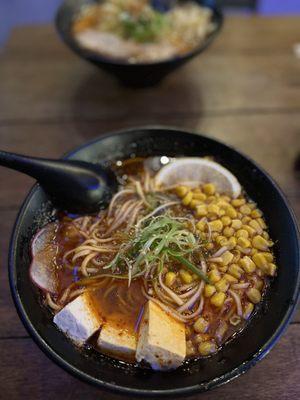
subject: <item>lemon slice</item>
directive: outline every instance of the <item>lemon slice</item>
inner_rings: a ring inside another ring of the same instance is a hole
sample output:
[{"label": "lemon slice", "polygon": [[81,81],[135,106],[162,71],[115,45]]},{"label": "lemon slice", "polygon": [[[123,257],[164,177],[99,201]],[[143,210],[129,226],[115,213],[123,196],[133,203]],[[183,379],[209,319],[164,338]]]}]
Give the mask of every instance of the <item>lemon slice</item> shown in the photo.
[{"label": "lemon slice", "polygon": [[213,183],[219,193],[227,194],[234,198],[238,197],[241,192],[241,186],[235,176],[228,170],[216,162],[203,158],[180,158],[166,165],[158,172],[155,178],[155,182],[158,187],[171,187],[175,185],[183,184],[193,187],[205,183]]}]

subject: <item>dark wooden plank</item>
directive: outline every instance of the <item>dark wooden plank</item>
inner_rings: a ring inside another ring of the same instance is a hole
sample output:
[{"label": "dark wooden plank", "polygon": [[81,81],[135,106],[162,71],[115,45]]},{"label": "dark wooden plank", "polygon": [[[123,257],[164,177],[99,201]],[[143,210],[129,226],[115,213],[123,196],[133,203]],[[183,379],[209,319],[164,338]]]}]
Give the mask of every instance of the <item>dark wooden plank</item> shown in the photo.
[{"label": "dark wooden plank", "polygon": [[[256,30],[252,26],[252,19],[241,19],[239,25],[228,22],[227,29],[230,33],[219,36],[218,44],[220,51],[214,47],[166,79],[160,86],[143,90],[137,90],[121,87],[116,81],[74,55],[60,43],[52,29],[41,27],[18,29],[0,60],[1,89],[0,98],[0,122],[19,123],[35,120],[57,120],[109,118],[113,119],[141,113],[154,116],[178,114],[187,115],[215,114],[243,112],[267,112],[282,111],[292,113],[300,110],[299,69],[298,61],[291,50],[289,33],[285,43],[290,52],[278,52],[275,43],[276,39],[285,40],[281,27],[277,35],[274,22],[271,23],[268,38],[275,37],[271,40],[272,62],[268,52],[230,52],[231,44],[237,42],[242,44],[242,36],[247,43],[261,43],[249,33]],[[265,20],[266,28],[260,22],[261,31],[268,30],[269,22]],[[295,27],[293,18],[290,25]],[[238,27],[245,35],[240,34]],[[285,27],[289,25],[286,19]]]},{"label": "dark wooden plank", "polygon": [[[30,339],[19,339],[17,340],[0,340],[0,351],[1,355],[0,362],[0,385],[1,389],[0,398],[13,400],[26,399],[44,400],[61,399],[71,399],[75,397],[79,399],[99,399],[120,400],[125,397],[101,391],[77,380],[52,363],[37,347]],[[244,375],[224,386],[204,394],[188,397],[192,400],[235,399],[255,400],[292,399],[298,399],[300,394],[299,376],[300,360],[300,325],[292,325],[267,357]],[[18,368],[21,364],[24,368]]]}]

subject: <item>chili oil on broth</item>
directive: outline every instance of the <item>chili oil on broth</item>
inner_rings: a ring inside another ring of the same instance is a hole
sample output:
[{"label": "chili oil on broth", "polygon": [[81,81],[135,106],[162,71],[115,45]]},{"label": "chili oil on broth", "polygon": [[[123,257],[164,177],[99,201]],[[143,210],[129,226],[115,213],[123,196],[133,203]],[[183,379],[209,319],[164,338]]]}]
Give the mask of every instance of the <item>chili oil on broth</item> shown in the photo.
[{"label": "chili oil on broth", "polygon": [[[250,244],[256,224],[246,225],[255,220],[260,227],[259,232],[269,241],[262,215],[255,204],[242,195],[235,202],[228,197],[216,193],[209,184],[192,189],[180,185],[158,194],[166,201],[178,201],[168,209],[167,214],[184,221],[184,225],[188,231],[195,230],[194,235],[201,245],[201,253],[194,253],[190,259],[195,265],[201,264],[201,258],[204,258],[210,283],[204,285],[200,301],[201,311],[195,318],[184,320],[186,332],[187,360],[213,354],[230,338],[243,329],[261,299],[254,296],[263,294],[271,274],[264,273],[262,269],[253,267],[252,257],[262,252]],[[101,311],[102,316],[114,326],[132,333],[136,334],[140,315],[146,302],[149,297],[160,301],[164,298],[167,310],[174,310],[176,316],[176,308],[167,296],[162,294],[163,288],[158,281],[157,276],[140,276],[132,280],[115,278],[110,270],[102,270],[104,277],[99,277],[94,280],[96,271],[113,262],[121,245],[134,238],[134,225],[126,231],[126,219],[115,231],[112,240],[106,244],[113,251],[99,254],[87,266],[84,277],[80,268],[86,254],[73,260],[74,251],[94,237],[86,233],[95,225],[99,235],[104,241],[109,239],[110,220],[108,216],[110,209],[97,215],[78,218],[67,215],[61,215],[58,222],[59,226],[55,240],[58,248],[56,261],[58,270],[59,292],[52,300],[58,304],[63,297],[67,299],[60,305],[65,305],[85,290],[89,290]],[[158,157],[150,159],[136,158],[117,161],[112,167],[116,172],[121,186],[120,191],[135,187],[138,193],[142,186],[143,195],[148,194],[146,201],[153,201],[153,178],[158,169]],[[164,272],[161,277],[165,285],[173,290],[175,294],[181,296],[201,285],[201,279],[186,268],[178,260],[168,259],[162,267]],[[212,211],[216,201],[230,203],[231,217],[226,213],[214,214]],[[190,202],[186,202],[186,197],[191,191],[198,202],[205,205],[207,212],[204,224],[202,212]],[[225,298],[220,306],[211,300],[218,295]],[[272,253],[268,250],[263,252],[268,254],[268,263],[274,265]],[[140,220],[151,211],[141,208]],[[172,284],[166,284],[170,273],[176,278]],[[222,221],[222,229],[213,229],[218,224],[214,221]],[[193,304],[187,311],[192,315],[196,308]],[[134,363],[133,359],[113,356]],[[125,203],[120,203],[116,210],[116,214]],[[226,248],[218,257],[213,255]],[[249,289],[255,290],[249,298]],[[117,273],[124,274],[122,267]],[[234,224],[234,233],[229,230]],[[89,343],[95,346],[93,338]],[[187,288],[186,292],[181,291],[183,287]],[[232,259],[224,261],[225,256]],[[68,298],[65,294],[69,289]],[[138,224],[138,217],[134,222]]]}]

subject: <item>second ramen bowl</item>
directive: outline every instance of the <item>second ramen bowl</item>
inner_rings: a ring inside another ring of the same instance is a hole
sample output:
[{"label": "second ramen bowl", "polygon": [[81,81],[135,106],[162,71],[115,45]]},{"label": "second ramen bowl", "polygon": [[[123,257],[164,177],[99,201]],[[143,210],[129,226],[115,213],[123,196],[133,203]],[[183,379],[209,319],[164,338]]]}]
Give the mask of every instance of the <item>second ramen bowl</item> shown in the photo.
[{"label": "second ramen bowl", "polygon": [[223,21],[222,13],[216,8],[212,6],[210,1],[204,1],[194,0],[199,4],[211,8],[213,14],[212,18],[215,28],[206,38],[201,44],[191,51],[183,55],[163,61],[148,63],[141,63],[133,64],[129,62],[113,60],[93,51],[81,47],[75,39],[72,30],[72,26],[75,19],[86,5],[91,5],[99,2],[99,0],[65,0],[58,10],[56,17],[56,27],[60,36],[65,43],[69,47],[78,55],[82,58],[94,64],[100,68],[112,74],[125,85],[141,87],[151,86],[159,82],[170,73],[184,64],[191,59],[203,52],[212,42],[220,31]]}]

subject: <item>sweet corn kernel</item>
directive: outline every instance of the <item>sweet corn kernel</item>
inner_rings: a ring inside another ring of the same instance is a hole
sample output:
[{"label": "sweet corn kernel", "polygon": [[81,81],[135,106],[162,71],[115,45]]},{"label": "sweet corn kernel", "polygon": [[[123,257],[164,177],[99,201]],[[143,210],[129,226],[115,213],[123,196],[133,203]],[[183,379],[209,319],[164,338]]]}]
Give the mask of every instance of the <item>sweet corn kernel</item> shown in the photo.
[{"label": "sweet corn kernel", "polygon": [[244,216],[243,218],[242,216],[242,223],[245,224],[249,223],[251,220],[252,219],[248,216]]},{"label": "sweet corn kernel", "polygon": [[200,333],[205,333],[207,330],[209,326],[208,320],[207,322],[203,317],[201,317],[197,319],[193,325],[195,332]]},{"label": "sweet corn kernel", "polygon": [[233,219],[237,217],[237,212],[233,207],[229,206],[230,207],[227,207],[226,211],[226,215]]},{"label": "sweet corn kernel", "polygon": [[224,240],[225,238],[226,242],[228,240],[224,237],[226,236],[218,235],[215,240],[217,244],[222,244],[220,242]]},{"label": "sweet corn kernel", "polygon": [[195,343],[199,344],[200,343],[207,341],[210,339],[210,335],[205,333],[199,333],[194,336],[194,339]]},{"label": "sweet corn kernel", "polygon": [[216,291],[216,290],[215,286],[208,284],[206,284],[204,288],[204,296],[207,297],[211,297]]},{"label": "sweet corn kernel", "polygon": [[248,205],[251,209],[251,213],[253,209],[254,210],[257,205],[256,203],[252,202],[250,203],[248,203]]},{"label": "sweet corn kernel", "polygon": [[247,230],[243,229],[238,229],[240,230],[236,231],[235,235],[237,238],[241,237],[248,238],[249,236],[249,232],[248,234]]},{"label": "sweet corn kernel", "polygon": [[253,261],[247,256],[245,256],[239,260],[239,264],[243,269],[246,273],[251,273],[255,271],[256,267]]},{"label": "sweet corn kernel", "polygon": [[219,266],[215,263],[210,263],[209,265],[210,271],[214,270],[218,270]]},{"label": "sweet corn kernel", "polygon": [[249,240],[244,237],[238,237],[237,242],[237,244],[243,248],[247,248],[251,246],[251,242]]},{"label": "sweet corn kernel", "polygon": [[224,216],[226,213],[224,209],[220,209],[219,214],[219,216]]},{"label": "sweet corn kernel", "polygon": [[206,183],[208,184],[204,184],[202,188],[204,193],[208,195],[212,195],[214,194],[216,190],[215,185],[211,183]]},{"label": "sweet corn kernel", "polygon": [[259,209],[255,209],[251,211],[251,216],[254,218],[260,218],[262,217],[262,213]]},{"label": "sweet corn kernel", "polygon": [[251,213],[251,209],[248,205],[244,204],[246,205],[242,205],[239,210],[240,210],[240,212],[244,215],[250,215]]},{"label": "sweet corn kernel", "polygon": [[202,205],[202,202],[198,200],[196,200],[193,198],[190,203],[189,206],[190,207],[193,209],[195,209],[198,207],[196,206]]},{"label": "sweet corn kernel", "polygon": [[250,255],[252,256],[258,252],[258,250],[254,248],[252,248],[251,251]]},{"label": "sweet corn kernel", "polygon": [[219,281],[221,278],[220,273],[216,270],[212,270],[208,273],[208,277],[211,283],[215,283]]},{"label": "sweet corn kernel", "polygon": [[188,206],[192,200],[193,198],[193,194],[190,190],[182,199],[182,204],[186,206]]},{"label": "sweet corn kernel", "polygon": [[269,263],[268,268],[269,266],[269,273],[267,273],[271,276],[275,276],[276,274],[277,266],[273,263]]},{"label": "sweet corn kernel", "polygon": [[239,229],[242,227],[242,221],[241,221],[237,219],[233,219],[232,222],[231,227],[238,230]]},{"label": "sweet corn kernel", "polygon": [[220,242],[220,245],[223,246],[228,246],[228,239],[224,237]]},{"label": "sweet corn kernel", "polygon": [[205,201],[206,199],[206,194],[202,193],[195,193],[194,191],[193,196],[193,200],[197,200],[201,202]]},{"label": "sweet corn kernel", "polygon": [[268,263],[269,261],[269,263],[273,262],[274,258],[273,254],[269,252],[262,252],[261,254],[264,256]]},{"label": "sweet corn kernel", "polygon": [[235,237],[230,237],[228,241],[228,245],[227,243],[229,249],[232,249],[230,250],[234,249],[237,243],[237,241]]},{"label": "sweet corn kernel", "polygon": [[226,216],[223,216],[221,219],[221,220],[223,224],[223,226],[227,226],[231,224],[231,220],[232,221],[230,217]]},{"label": "sweet corn kernel", "polygon": [[211,235],[211,237],[215,240],[218,235],[218,232],[212,232]]},{"label": "sweet corn kernel", "polygon": [[263,219],[262,218],[258,218],[257,221],[260,225],[262,228],[263,229],[267,229],[267,227]]},{"label": "sweet corn kernel", "polygon": [[188,284],[192,282],[193,280],[192,275],[190,273],[183,269],[181,269],[180,271],[179,269],[179,274],[182,281],[184,283]]},{"label": "sweet corn kernel", "polygon": [[240,279],[243,272],[242,268],[240,268],[237,264],[233,264],[229,267],[228,272],[229,274],[238,279]]},{"label": "sweet corn kernel", "polygon": [[238,281],[239,280],[235,277],[227,273],[226,274],[225,272],[224,277],[229,283],[237,283]]},{"label": "sweet corn kernel", "polygon": [[206,216],[207,214],[207,206],[205,205],[198,205],[196,208],[196,216],[199,217]]},{"label": "sweet corn kernel", "polygon": [[229,251],[225,251],[222,255],[221,257],[223,261],[223,265],[225,265],[225,266],[231,263],[234,257],[234,255]]},{"label": "sweet corn kernel", "polygon": [[218,215],[220,210],[219,206],[218,206],[214,204],[209,204],[207,207],[207,211],[210,213]]},{"label": "sweet corn kernel", "polygon": [[201,342],[198,347],[198,352],[199,350],[200,355],[205,356],[206,356],[215,352],[216,352],[216,348],[217,349],[215,344],[209,341],[203,341],[205,342]]},{"label": "sweet corn kernel", "polygon": [[176,279],[176,274],[173,272],[167,272],[165,278],[165,282],[167,286],[172,286],[174,283]]},{"label": "sweet corn kernel", "polygon": [[217,291],[222,292],[226,292],[228,290],[229,286],[229,282],[223,277],[223,278],[219,280],[219,281],[215,283],[215,288],[216,286]]},{"label": "sweet corn kernel", "polygon": [[177,186],[175,190],[176,194],[180,197],[184,197],[188,192],[189,191],[188,187],[184,186]]},{"label": "sweet corn kernel", "polygon": [[250,288],[250,289],[246,291],[246,294],[248,298],[249,298],[252,303],[256,304],[260,302],[261,298],[261,293],[255,288]]},{"label": "sweet corn kernel", "polygon": [[205,201],[207,197],[204,193],[198,192],[200,193],[193,193],[193,199],[200,201]]},{"label": "sweet corn kernel", "polygon": [[232,251],[234,255],[233,262],[233,263],[237,263],[241,257],[241,252],[237,249],[236,248]]},{"label": "sweet corn kernel", "polygon": [[264,271],[266,271],[268,268],[268,264],[266,259],[262,253],[257,253],[253,255],[252,258],[257,267]]},{"label": "sweet corn kernel", "polygon": [[244,319],[248,319],[253,311],[254,310],[254,306],[253,303],[247,302],[244,309],[243,316]]},{"label": "sweet corn kernel", "polygon": [[219,200],[217,204],[218,204],[219,207],[225,210],[226,209],[231,206],[230,205],[228,202],[221,199],[222,200]]},{"label": "sweet corn kernel", "polygon": [[269,240],[269,236],[268,232],[264,231],[262,233],[263,238],[266,238],[264,239]]},{"label": "sweet corn kernel", "polygon": [[228,203],[232,200],[231,199],[230,197],[226,195],[222,195],[221,197],[220,195],[220,199],[226,202],[227,203]]},{"label": "sweet corn kernel", "polygon": [[219,293],[215,293],[210,299],[211,304],[217,307],[222,307],[222,306],[224,303],[226,297],[225,293],[221,292],[217,292]]},{"label": "sweet corn kernel", "polygon": [[248,223],[250,227],[251,227],[259,234],[261,234],[263,231],[259,223],[254,219],[255,220],[252,220]]},{"label": "sweet corn kernel", "polygon": [[259,250],[264,250],[262,251],[268,250],[269,245],[268,241],[261,236],[259,234],[252,239],[252,245]]},{"label": "sweet corn kernel", "polygon": [[235,207],[240,207],[246,203],[246,200],[244,199],[233,199],[231,202],[231,204]]},{"label": "sweet corn kernel", "polygon": [[216,201],[216,197],[214,196],[208,196],[206,200],[207,203],[212,203]]},{"label": "sweet corn kernel", "polygon": [[254,288],[255,288],[260,291],[263,289],[264,283],[262,279],[256,278],[254,281]]},{"label": "sweet corn kernel", "polygon": [[209,250],[215,249],[214,248],[214,244],[213,243],[209,243],[206,245],[206,249]]},{"label": "sweet corn kernel", "polygon": [[207,224],[210,226],[211,231],[216,231],[218,232],[222,231],[223,227],[223,225],[222,221],[218,219],[219,220],[212,221]]},{"label": "sweet corn kernel", "polygon": [[233,236],[235,232],[233,228],[232,227],[228,227],[228,226],[224,228],[223,231],[223,235],[229,238]]},{"label": "sweet corn kernel", "polygon": [[219,267],[219,271],[224,273],[227,272],[228,268],[228,266],[221,266],[223,267]]},{"label": "sweet corn kernel", "polygon": [[246,230],[251,237],[255,235],[256,233],[255,229],[254,229],[248,225],[244,225],[243,224],[242,229]]},{"label": "sweet corn kernel", "polygon": [[206,224],[204,221],[199,221],[196,225],[196,227],[199,231],[203,232],[205,230]]}]

